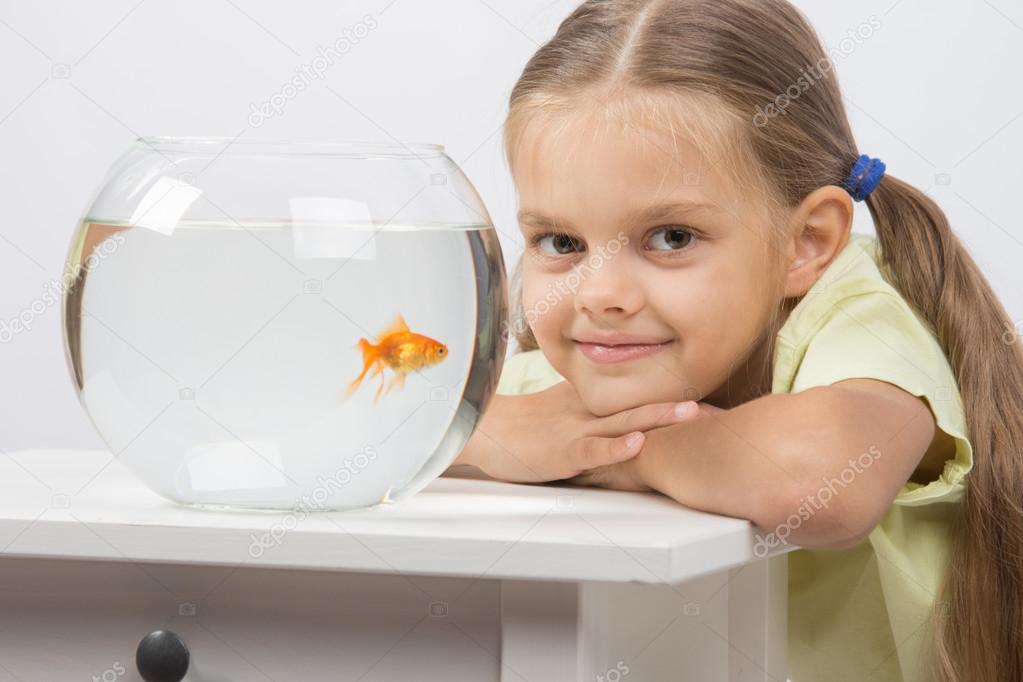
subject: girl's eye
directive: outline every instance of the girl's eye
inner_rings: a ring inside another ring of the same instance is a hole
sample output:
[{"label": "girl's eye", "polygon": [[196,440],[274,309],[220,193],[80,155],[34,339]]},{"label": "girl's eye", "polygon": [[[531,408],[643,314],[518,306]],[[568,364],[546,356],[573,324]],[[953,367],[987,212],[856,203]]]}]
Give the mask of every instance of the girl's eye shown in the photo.
[{"label": "girl's eye", "polygon": [[546,255],[565,255],[577,251],[581,251],[585,248],[581,241],[574,237],[564,234],[544,234],[537,236],[534,240],[534,244]]},{"label": "girl's eye", "polygon": [[652,250],[663,251],[676,251],[685,249],[696,240],[696,235],[691,231],[681,227],[675,226],[658,228],[652,232],[648,241],[648,245]]}]

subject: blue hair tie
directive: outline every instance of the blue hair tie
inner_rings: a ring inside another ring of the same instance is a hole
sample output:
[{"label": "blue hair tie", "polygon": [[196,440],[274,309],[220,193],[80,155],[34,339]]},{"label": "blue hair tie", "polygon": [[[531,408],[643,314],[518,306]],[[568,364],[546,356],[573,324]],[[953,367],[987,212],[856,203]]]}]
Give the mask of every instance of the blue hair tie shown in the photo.
[{"label": "blue hair tie", "polygon": [[880,159],[872,158],[866,155],[861,155],[856,162],[844,183],[844,187],[850,194],[855,201],[862,201],[871,193],[885,172],[886,166]]}]

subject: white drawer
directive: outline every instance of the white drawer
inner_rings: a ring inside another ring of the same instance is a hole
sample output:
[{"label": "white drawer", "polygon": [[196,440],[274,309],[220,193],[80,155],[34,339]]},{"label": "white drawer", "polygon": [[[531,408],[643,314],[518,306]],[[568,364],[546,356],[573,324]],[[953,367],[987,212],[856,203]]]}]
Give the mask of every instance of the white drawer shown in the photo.
[{"label": "white drawer", "polygon": [[1,558],[0,563],[0,682],[62,682],[76,680],[131,682],[142,680],[135,666],[136,649],[143,636],[161,628],[178,634],[191,652],[187,682],[221,682],[351,680],[381,682],[399,680],[499,680],[500,585],[497,580],[164,564],[15,558]]}]

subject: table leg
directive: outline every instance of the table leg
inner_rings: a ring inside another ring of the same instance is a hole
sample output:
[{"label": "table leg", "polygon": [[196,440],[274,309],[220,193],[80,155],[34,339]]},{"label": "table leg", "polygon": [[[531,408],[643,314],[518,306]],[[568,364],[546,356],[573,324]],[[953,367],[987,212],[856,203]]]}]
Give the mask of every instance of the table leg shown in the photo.
[{"label": "table leg", "polygon": [[787,557],[782,554],[722,573],[709,575],[674,585],[656,584],[504,580],[501,585],[501,682],[618,682],[633,679],[650,682],[671,681],[786,682],[787,640]]},{"label": "table leg", "polygon": [[544,680],[562,680],[574,682],[580,679],[580,633],[579,628],[580,584],[571,582],[557,582],[504,580],[501,587],[501,682],[530,682]]},{"label": "table leg", "polygon": [[781,554],[729,571],[728,633],[729,645],[729,682],[787,682],[787,554]]}]

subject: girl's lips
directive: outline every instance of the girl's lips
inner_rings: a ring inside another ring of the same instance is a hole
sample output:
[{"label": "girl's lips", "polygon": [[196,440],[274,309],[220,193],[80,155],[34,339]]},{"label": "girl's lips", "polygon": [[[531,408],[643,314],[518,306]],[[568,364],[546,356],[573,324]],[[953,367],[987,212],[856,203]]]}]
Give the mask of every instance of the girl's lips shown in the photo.
[{"label": "girl's lips", "polygon": [[595,343],[576,342],[581,352],[592,361],[600,363],[609,363],[625,361],[647,356],[657,352],[670,344],[671,341],[651,344],[647,343],[639,344],[607,345]]}]

